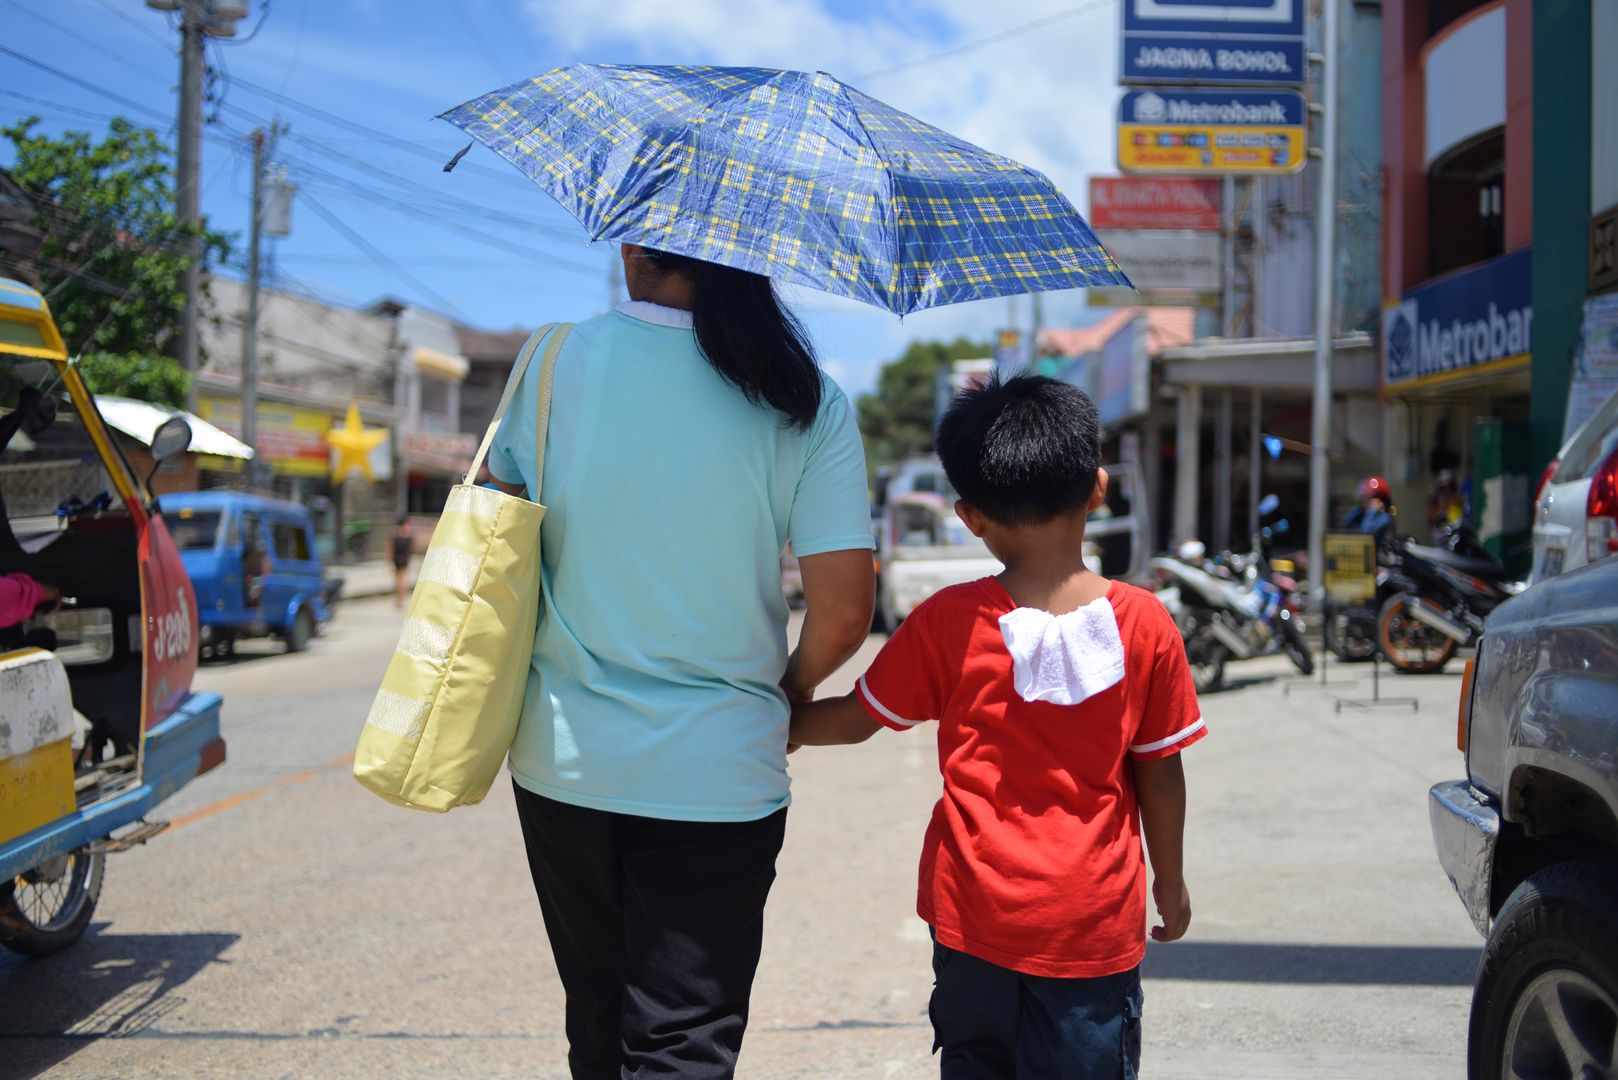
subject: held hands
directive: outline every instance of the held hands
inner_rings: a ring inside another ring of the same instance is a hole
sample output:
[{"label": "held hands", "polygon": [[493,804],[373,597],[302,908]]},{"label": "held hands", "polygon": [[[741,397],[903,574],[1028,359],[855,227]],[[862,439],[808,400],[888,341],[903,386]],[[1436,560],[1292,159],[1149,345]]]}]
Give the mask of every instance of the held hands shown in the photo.
[{"label": "held hands", "polygon": [[1151,927],[1150,935],[1153,940],[1160,942],[1172,942],[1182,937],[1187,931],[1192,915],[1188,888],[1182,879],[1172,880],[1159,877],[1153,881],[1152,887],[1154,902],[1162,924]]},{"label": "held hands", "polygon": [[[802,690],[790,685],[783,679],[782,687],[790,707],[795,710],[800,706],[810,703],[814,697],[814,689]],[[802,744],[788,740],[785,752],[790,755],[796,752]]]},{"label": "held hands", "polygon": [[47,584],[42,584],[42,597],[34,612],[40,615],[52,613],[60,608],[62,600],[62,594],[58,586]]}]

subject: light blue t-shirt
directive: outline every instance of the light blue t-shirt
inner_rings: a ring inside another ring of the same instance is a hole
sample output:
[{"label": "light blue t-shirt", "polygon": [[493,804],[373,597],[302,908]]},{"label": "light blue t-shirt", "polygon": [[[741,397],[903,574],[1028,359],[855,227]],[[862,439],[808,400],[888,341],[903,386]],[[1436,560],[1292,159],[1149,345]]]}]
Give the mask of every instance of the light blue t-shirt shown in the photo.
[{"label": "light blue t-shirt", "polygon": [[[571,804],[658,819],[738,822],[766,817],[790,801],[785,752],[789,712],[778,682],[785,669],[787,612],[779,577],[779,556],[789,539],[798,555],[873,547],[862,446],[850,403],[828,378],[819,415],[806,433],[791,429],[771,408],[752,404],[714,371],[699,351],[687,312],[634,301],[576,326],[558,355],[540,501],[549,508],[542,525],[542,599],[528,693],[508,767],[524,789]],[[541,365],[536,352],[493,443],[488,463],[494,477],[534,489],[536,397]]]}]

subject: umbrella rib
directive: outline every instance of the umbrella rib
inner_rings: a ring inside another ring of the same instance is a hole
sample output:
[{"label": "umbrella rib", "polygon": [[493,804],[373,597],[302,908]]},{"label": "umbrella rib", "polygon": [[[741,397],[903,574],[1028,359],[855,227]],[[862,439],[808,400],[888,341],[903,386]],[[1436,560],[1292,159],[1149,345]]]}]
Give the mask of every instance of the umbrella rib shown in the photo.
[{"label": "umbrella rib", "polygon": [[[850,87],[832,77],[838,88],[838,96],[867,146],[883,165],[882,171],[888,188],[886,201],[880,204],[886,212],[893,215],[890,232],[895,248],[892,254],[893,264],[898,270],[897,278],[902,291],[904,278],[903,247],[900,224],[897,217],[897,195],[891,164],[879,147],[877,142],[866,127],[848,93]],[[910,312],[911,297],[906,294],[902,310],[897,311],[901,318]]]}]

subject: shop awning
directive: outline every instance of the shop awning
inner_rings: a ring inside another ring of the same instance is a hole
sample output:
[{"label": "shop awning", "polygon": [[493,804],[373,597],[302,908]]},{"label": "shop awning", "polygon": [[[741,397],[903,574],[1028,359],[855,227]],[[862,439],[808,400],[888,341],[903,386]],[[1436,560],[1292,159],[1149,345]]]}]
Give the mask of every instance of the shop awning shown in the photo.
[{"label": "shop awning", "polygon": [[[1199,386],[1207,388],[1260,388],[1267,393],[1274,391],[1307,394],[1313,387],[1314,339],[1204,339],[1193,344],[1164,349],[1158,356],[1168,386]],[[1333,392],[1374,394],[1379,392],[1377,343],[1365,332],[1355,332],[1338,337],[1333,344]]]},{"label": "shop awning", "polygon": [[469,370],[469,361],[462,356],[445,353],[426,346],[417,346],[412,353],[412,359],[417,369],[421,372],[457,382],[463,381]]},{"label": "shop awning", "polygon": [[149,447],[159,426],[174,416],[180,416],[188,422],[192,431],[191,453],[246,460],[255,457],[252,449],[226,432],[191,413],[142,401],[113,396],[97,395],[94,400],[107,425]]}]

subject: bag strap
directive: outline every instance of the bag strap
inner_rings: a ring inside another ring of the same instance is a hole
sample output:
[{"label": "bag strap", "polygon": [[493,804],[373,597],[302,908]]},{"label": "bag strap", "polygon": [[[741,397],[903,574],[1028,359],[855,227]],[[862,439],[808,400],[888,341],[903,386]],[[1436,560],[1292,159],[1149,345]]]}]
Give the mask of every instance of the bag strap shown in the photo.
[{"label": "bag strap", "polygon": [[539,502],[543,483],[545,452],[552,403],[555,369],[560,350],[573,329],[573,323],[558,324],[546,346],[541,360],[541,380],[537,406],[534,486],[528,495],[532,501]]},{"label": "bag strap", "polygon": [[[475,483],[507,410],[538,346],[560,324],[550,323],[537,330],[529,337],[520,351],[494,414],[463,482],[469,485]],[[545,436],[548,429],[550,403],[556,355],[572,327],[568,323],[554,336],[542,359],[542,384],[540,392],[540,407],[536,434],[538,459],[542,466]]]}]

